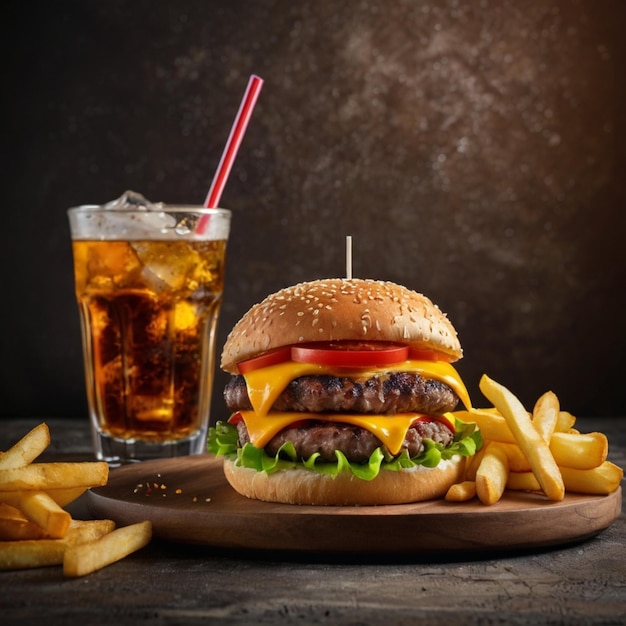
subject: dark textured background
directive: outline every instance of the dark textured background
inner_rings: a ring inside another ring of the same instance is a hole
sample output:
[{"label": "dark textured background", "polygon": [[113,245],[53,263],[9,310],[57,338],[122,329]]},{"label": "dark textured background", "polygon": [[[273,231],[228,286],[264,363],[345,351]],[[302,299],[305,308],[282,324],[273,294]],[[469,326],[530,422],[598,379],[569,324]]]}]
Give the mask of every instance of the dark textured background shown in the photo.
[{"label": "dark textured background", "polygon": [[[625,4],[622,0],[491,0],[249,1],[68,0],[63,2],[9,2],[2,21],[2,225],[0,229],[0,266],[2,273],[0,415],[86,415],[78,322],[73,294],[70,243],[65,210],[75,204],[105,202],[132,188],[154,200],[195,203],[203,202],[250,73],[260,74],[267,81],[221,203],[235,212],[220,340],[249,306],[271,291],[298,281],[344,274],[345,235],[353,235],[354,275],[398,281],[431,297],[449,314],[466,350],[459,367],[478,406],[484,402],[476,387],[483,371],[508,386],[529,406],[549,387],[560,396],[563,407],[581,415],[625,414],[623,313],[626,307]],[[223,413],[217,388],[216,411]]]}]

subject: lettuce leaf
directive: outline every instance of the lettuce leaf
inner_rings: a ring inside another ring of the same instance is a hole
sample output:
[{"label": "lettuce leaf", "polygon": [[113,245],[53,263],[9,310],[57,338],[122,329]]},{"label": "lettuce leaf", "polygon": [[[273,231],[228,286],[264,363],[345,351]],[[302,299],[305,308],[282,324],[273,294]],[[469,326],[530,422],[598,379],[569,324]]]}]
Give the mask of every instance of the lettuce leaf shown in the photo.
[{"label": "lettuce leaf", "polygon": [[375,449],[366,463],[351,463],[342,452],[336,451],[337,460],[331,463],[319,461],[319,454],[315,454],[305,460],[299,460],[292,442],[285,442],[274,456],[268,456],[264,450],[247,443],[242,448],[238,447],[238,433],[235,427],[226,422],[219,421],[209,430],[208,451],[217,456],[223,456],[236,461],[237,465],[265,472],[269,474],[281,470],[302,467],[323,474],[335,476],[341,472],[350,472],[356,477],[363,480],[371,480],[377,476],[381,470],[399,471],[419,466],[431,468],[438,466],[441,461],[449,459],[456,455],[472,456],[484,445],[480,431],[474,423],[466,423],[448,413],[449,418],[455,420],[455,436],[452,444],[446,448],[430,440],[424,440],[424,450],[418,457],[410,458],[406,450],[396,457],[386,456],[381,448]]}]

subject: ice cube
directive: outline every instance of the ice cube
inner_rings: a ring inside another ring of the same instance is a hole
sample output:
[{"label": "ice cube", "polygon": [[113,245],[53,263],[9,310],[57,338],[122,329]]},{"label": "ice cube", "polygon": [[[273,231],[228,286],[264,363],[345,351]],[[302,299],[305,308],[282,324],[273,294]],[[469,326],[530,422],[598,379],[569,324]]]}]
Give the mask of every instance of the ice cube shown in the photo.
[{"label": "ice cube", "polygon": [[179,290],[185,287],[187,281],[200,261],[198,253],[185,242],[160,242],[150,241],[144,242],[136,241],[131,244],[135,252],[143,265],[142,276],[151,287],[157,291],[162,290],[166,285],[168,289]]},{"label": "ice cube", "polygon": [[165,206],[163,202],[153,203],[147,199],[141,194],[128,189],[118,198],[105,204],[103,208],[108,211],[137,211],[130,219],[132,223],[129,223],[128,227],[132,234],[133,230],[136,235],[150,238],[170,232],[176,225],[176,218],[171,214],[165,212]]},{"label": "ice cube", "polygon": [[105,204],[103,208],[107,210],[140,210],[144,209],[148,211],[163,211],[163,203],[152,203],[141,194],[128,189],[120,197]]}]

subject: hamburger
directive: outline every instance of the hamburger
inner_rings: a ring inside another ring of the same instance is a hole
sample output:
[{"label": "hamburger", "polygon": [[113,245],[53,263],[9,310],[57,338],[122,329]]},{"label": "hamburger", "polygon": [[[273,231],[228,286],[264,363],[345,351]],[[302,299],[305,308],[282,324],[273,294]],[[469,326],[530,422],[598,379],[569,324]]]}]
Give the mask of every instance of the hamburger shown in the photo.
[{"label": "hamburger", "polygon": [[252,307],[237,323],[227,337],[221,357],[221,368],[232,375],[223,393],[231,418],[210,428],[208,450],[224,459],[224,473],[232,488],[251,499],[294,504],[333,505],[371,505],[416,502],[444,496],[449,486],[462,479],[466,457],[474,454],[482,442],[475,425],[461,422],[452,413],[460,401],[468,409],[472,406],[467,390],[452,363],[463,356],[457,333],[445,314],[427,297],[392,282],[358,279],[329,279],[301,283],[278,291]]}]

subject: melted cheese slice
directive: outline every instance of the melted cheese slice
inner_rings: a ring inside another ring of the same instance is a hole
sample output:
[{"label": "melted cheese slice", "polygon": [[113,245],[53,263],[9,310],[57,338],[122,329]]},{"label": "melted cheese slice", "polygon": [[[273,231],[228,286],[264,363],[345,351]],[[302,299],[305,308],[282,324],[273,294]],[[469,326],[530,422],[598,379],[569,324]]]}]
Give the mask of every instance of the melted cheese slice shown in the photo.
[{"label": "melted cheese slice", "polygon": [[400,363],[383,367],[353,370],[332,368],[326,366],[289,361],[264,368],[254,370],[244,375],[251,404],[255,412],[260,415],[267,415],[276,400],[291,381],[301,376],[312,375],[322,375],[345,376],[355,375],[362,379],[378,374],[396,372],[410,372],[420,374],[426,378],[438,380],[451,387],[468,410],[471,408],[471,402],[466,388],[455,368],[449,363],[441,361],[408,360]]},{"label": "melted cheese slice", "polygon": [[423,415],[416,413],[389,415],[369,415],[316,413],[272,412],[267,415],[261,415],[253,411],[239,411],[246,425],[251,443],[259,448],[265,447],[274,436],[295,422],[310,419],[318,421],[339,422],[355,425],[368,430],[384,443],[390,453],[394,455],[399,453],[407,432],[414,421]]},{"label": "melted cheese slice", "polygon": [[417,373],[427,378],[439,380],[452,388],[468,410],[472,407],[469,395],[459,375],[451,364],[442,361],[438,362],[415,360],[408,360],[391,366],[355,370],[331,368],[326,366],[288,361],[280,364],[254,370],[244,375],[253,411],[239,411],[246,425],[251,443],[257,447],[262,448],[280,431],[298,421],[312,419],[323,421],[348,423],[368,430],[383,442],[392,455],[399,453],[407,431],[415,420],[423,415],[418,413],[409,413],[392,415],[372,415],[293,412],[269,411],[276,400],[291,381],[301,376],[311,375],[356,376],[360,378],[397,371]]}]

